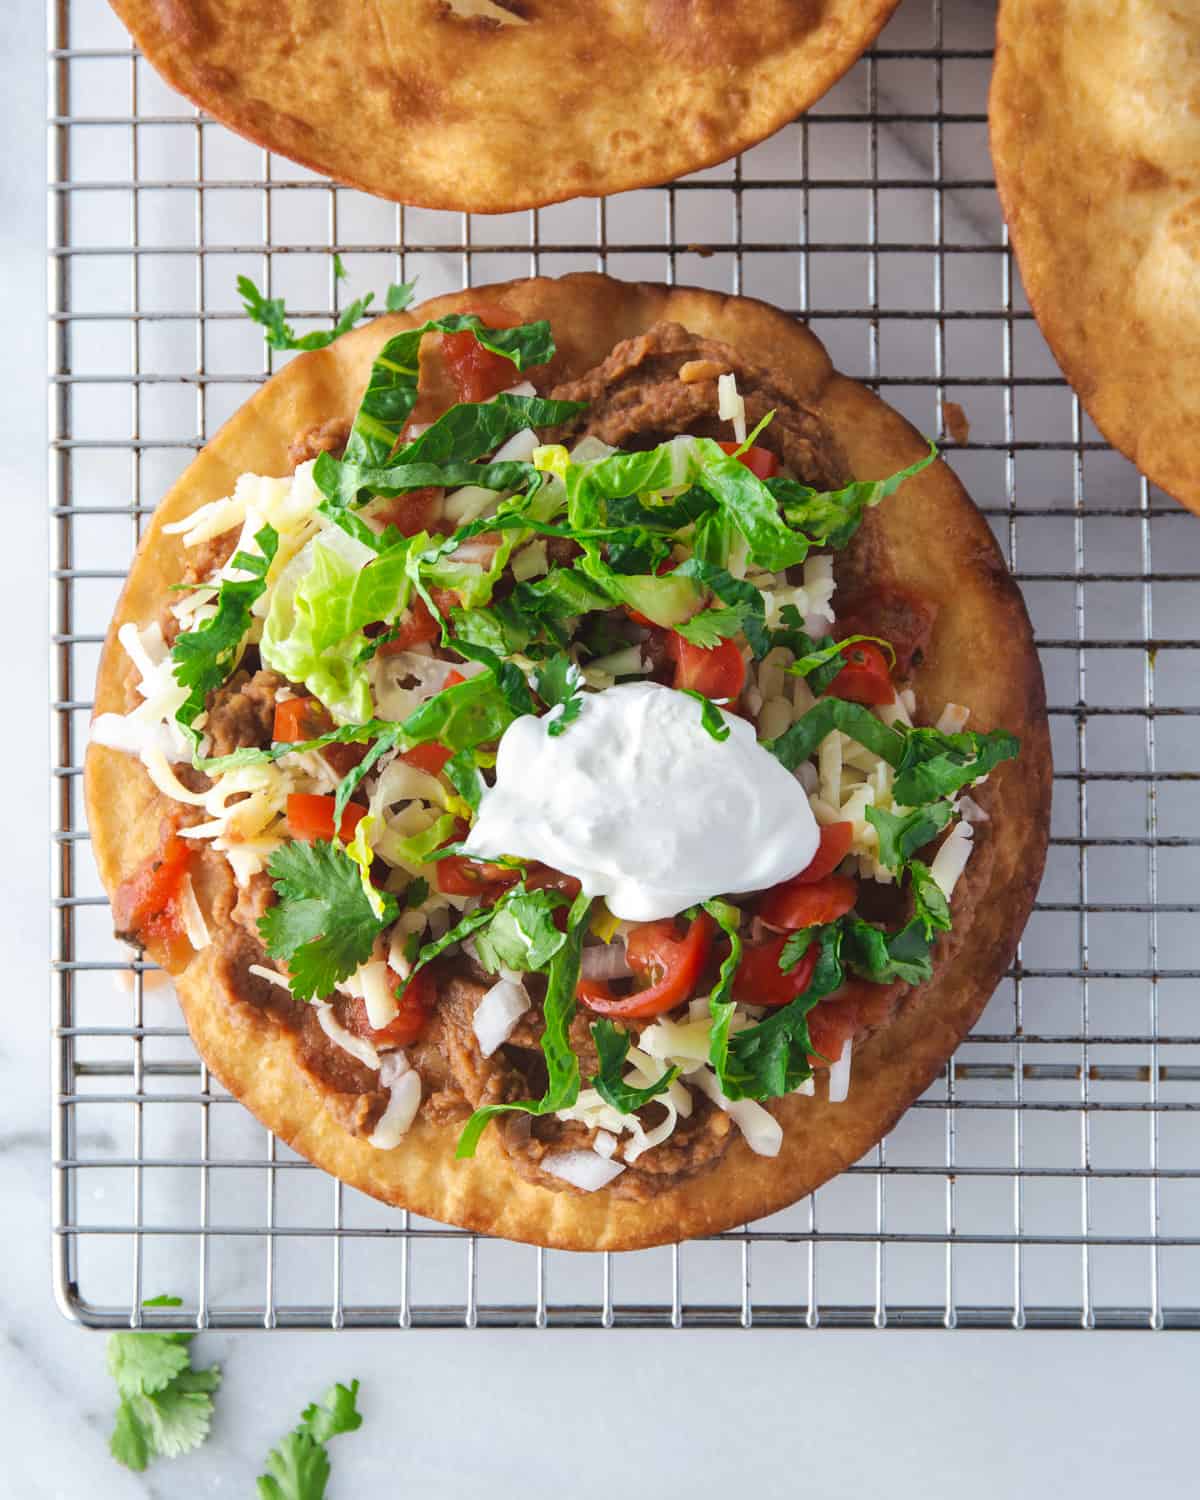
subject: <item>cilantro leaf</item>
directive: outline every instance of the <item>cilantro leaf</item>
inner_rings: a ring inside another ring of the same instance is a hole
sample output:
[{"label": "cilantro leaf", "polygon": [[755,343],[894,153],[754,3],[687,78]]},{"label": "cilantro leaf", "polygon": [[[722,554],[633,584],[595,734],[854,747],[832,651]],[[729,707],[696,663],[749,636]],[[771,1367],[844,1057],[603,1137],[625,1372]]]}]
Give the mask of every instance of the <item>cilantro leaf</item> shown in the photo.
[{"label": "cilantro leaf", "polygon": [[870,805],[865,810],[866,819],[877,831],[879,848],[878,861],[899,878],[905,865],[914,853],[932,840],[948,823],[953,813],[953,806],[947,799],[914,809],[903,815],[898,815]]},{"label": "cilantro leaf", "polygon": [[362,888],[359,867],[331,841],[321,840],[308,843],[294,839],[280,846],[272,855],[267,868],[279,899],[257,922],[268,955],[288,961],[291,991],[301,1001],[323,998],[369,958],[375,938],[398,914],[394,896],[380,892],[382,915],[377,917]]},{"label": "cilantro leaf", "polygon": [[599,1071],[590,1081],[605,1102],[622,1114],[632,1114],[666,1091],[680,1072],[677,1066],[667,1068],[655,1083],[640,1088],[629,1085],[623,1081],[622,1071],[631,1043],[630,1033],[616,1027],[609,1019],[603,1018],[590,1025],[599,1061]]},{"label": "cilantro leaf", "polygon": [[458,1142],[456,1156],[460,1159],[473,1157],[481,1137],[492,1117],[516,1109],[538,1117],[571,1106],[578,1097],[580,1082],[579,1060],[571,1048],[569,1030],[576,1011],[576,987],[579,975],[583,936],[592,900],[582,893],[573,903],[568,914],[566,939],[551,961],[543,1009],[545,1024],[541,1044],[547,1068],[547,1088],[541,1099],[485,1106],[475,1111],[465,1125]]},{"label": "cilantro leaf", "polygon": [[481,964],[492,973],[504,968],[522,972],[542,971],[565,943],[566,937],[555,924],[552,913],[567,903],[565,897],[551,890],[539,890],[515,892],[498,904],[493,921],[476,938],[476,948]]},{"label": "cilantro leaf", "polygon": [[[468,914],[438,938],[418,947],[410,960],[411,966],[410,973],[397,988],[396,995],[401,998],[416,972],[437,957],[448,948],[479,932],[491,924],[505,903],[519,891],[523,891],[523,886],[516,886],[504,894],[494,906],[478,908]],[[444,853],[449,854],[455,851],[447,849]]]},{"label": "cilantro leaf", "polygon": [[693,689],[678,689],[701,704],[701,724],[705,731],[716,741],[723,742],[730,737],[731,731],[719,707],[706,696]]},{"label": "cilantro leaf", "polygon": [[912,986],[932,977],[931,942],[922,919],[916,917],[896,933],[890,933],[853,915],[843,918],[843,957],[848,967],[873,983],[885,984],[899,980]]},{"label": "cilantro leaf", "polygon": [[245,579],[223,579],[219,589],[216,614],[197,629],[180,634],[172,647],[173,674],[178,684],[191,690],[176,714],[177,721],[196,747],[200,741],[200,734],[193,726],[196,718],[204,709],[208,695],[223,684],[235,667],[251,622],[251,607],[266,589],[266,576],[278,548],[278,533],[267,524],[254,536],[261,555],[239,552],[233,557],[231,566],[252,575]]},{"label": "cilantro leaf", "polygon": [[[201,1371],[191,1368],[189,1346],[195,1336],[192,1332],[147,1330],[112,1334],[108,1341],[107,1364],[121,1395],[109,1448],[118,1463],[141,1473],[154,1457],[175,1457],[198,1446],[208,1435],[213,1409],[212,1394],[220,1384],[220,1371],[215,1365]],[[179,1306],[178,1298],[158,1297],[145,1302],[147,1307]]]},{"label": "cilantro leaf", "polygon": [[553,656],[540,665],[535,675],[535,686],[538,695],[551,711],[547,719],[547,732],[552,737],[560,736],[573,721],[579,717],[583,707],[582,685],[583,677],[579,667],[563,652]]},{"label": "cilantro leaf", "polygon": [[[676,576],[691,577],[710,590],[727,609],[735,611],[738,617],[738,628],[744,633],[756,657],[761,658],[770,648],[771,640],[765,624],[765,607],[761,591],[745,580],[736,578],[726,569],[694,555],[675,569]],[[675,628],[687,636],[686,624],[694,624],[694,620]],[[702,644],[689,635],[694,644]]]},{"label": "cilantro leaf", "polygon": [[422,877],[416,877],[409,884],[404,893],[406,907],[412,909],[420,907],[429,896],[430,890],[428,881]]},{"label": "cilantro leaf", "polygon": [[478,812],[485,787],[480,774],[474,751],[468,748],[459,751],[446,762],[443,773],[474,814]]},{"label": "cilantro leaf", "polygon": [[299,1425],[271,1450],[266,1461],[267,1473],[257,1479],[258,1500],[324,1500],[332,1467],[325,1445],[332,1437],[357,1430],[362,1424],[362,1417],[355,1406],[359,1383],[355,1379],[348,1388],[338,1382],[320,1401],[305,1408]]},{"label": "cilantro leaf", "polygon": [[919,860],[913,859],[909,865],[915,919],[920,922],[927,937],[931,937],[935,931],[949,931],[952,926],[948,901],[940,886],[936,883],[928,866]]},{"label": "cilantro leaf", "polygon": [[[830,686],[844,666],[843,655],[846,650],[859,642],[868,642],[882,647],[894,665],[895,653],[889,642],[881,638],[865,635],[852,635],[836,641],[831,637],[825,637],[818,641],[811,641],[806,635],[801,642],[793,643],[793,649],[800,645],[796,660],[785,669],[788,673],[806,677],[814,693],[820,693]],[[794,606],[784,607],[794,610]]]},{"label": "cilantro leaf", "polygon": [[691,644],[704,649],[714,649],[722,640],[734,637],[743,627],[743,615],[734,607],[723,605],[708,608],[673,628]]}]

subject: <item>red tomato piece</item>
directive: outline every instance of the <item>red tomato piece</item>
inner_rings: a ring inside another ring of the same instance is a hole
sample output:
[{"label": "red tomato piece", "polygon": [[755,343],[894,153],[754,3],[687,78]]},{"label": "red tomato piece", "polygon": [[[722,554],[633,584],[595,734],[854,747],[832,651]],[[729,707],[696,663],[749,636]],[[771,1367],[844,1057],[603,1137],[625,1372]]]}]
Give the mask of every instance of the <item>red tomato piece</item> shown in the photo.
[{"label": "red tomato piece", "polygon": [[668,649],[676,664],[673,686],[677,689],[689,689],[714,700],[736,700],[740,695],[746,679],[746,664],[737,645],[731,640],[725,640],[710,650],[694,645],[676,632],[670,632],[667,638]]},{"label": "red tomato piece", "polygon": [[396,636],[382,643],[378,654],[385,656],[401,654],[416,645],[436,641],[440,636],[440,627],[423,600],[419,595],[414,595],[405,616],[398,624]]},{"label": "red tomato piece", "polygon": [[275,707],[272,736],[276,743],[297,743],[316,738],[332,729],[332,719],[322,704],[313,697],[298,696],[277,703]]},{"label": "red tomato piece", "polygon": [[[420,1037],[431,1016],[436,1004],[436,983],[429,969],[424,967],[413,976],[399,1000],[397,1014],[385,1027],[375,1029],[370,1024],[363,999],[352,999],[347,1007],[345,1023],[350,1032],[378,1044],[384,1043],[400,1047],[411,1045]],[[401,977],[389,967],[388,978],[394,990],[399,986]]]},{"label": "red tomato piece", "polygon": [[894,584],[876,583],[868,593],[839,602],[836,635],[840,640],[855,634],[871,635],[888,640],[896,655],[895,672],[902,678],[910,675],[916,660],[928,647],[938,611],[938,605]]},{"label": "red tomato piece", "polygon": [[580,979],[577,989],[578,997],[592,1010],[602,1015],[638,1019],[654,1016],[670,1010],[687,1000],[695,989],[711,949],[714,935],[714,923],[707,913],[701,912],[681,938],[673,918],[638,925],[630,932],[627,944],[627,960],[637,977],[650,980],[647,987],[626,996],[616,996],[606,982]]},{"label": "red tomato piece", "polygon": [[460,401],[475,403],[482,402],[520,382],[523,376],[513,361],[485,349],[470,330],[442,335],[442,358],[448,373],[455,386]]},{"label": "red tomato piece", "polygon": [[443,490],[437,487],[426,487],[395,496],[373,508],[372,517],[385,528],[390,525],[396,527],[403,535],[411,537],[423,531],[433,530],[440,513]]},{"label": "red tomato piece", "polygon": [[820,840],[816,854],[805,869],[785,884],[810,884],[823,879],[834,871],[848,853],[853,839],[853,824],[847,821],[822,826],[820,830]]},{"label": "red tomato piece", "polygon": [[[306,841],[334,838],[335,797],[325,795],[294,793],[288,796],[286,814],[290,832],[295,839]],[[348,843],[353,839],[358,824],[367,811],[366,807],[350,802],[345,808],[340,822],[339,835],[343,843]]]},{"label": "red tomato piece", "polygon": [[[493,902],[505,890],[519,882],[522,872],[505,866],[454,855],[438,861],[435,866],[435,880],[438,890],[444,894],[477,895],[486,904]],[[455,840],[464,836],[460,832],[455,834]]]},{"label": "red tomato piece", "polygon": [[758,914],[763,922],[770,927],[791,931],[832,922],[852,909],[857,899],[857,882],[851,878],[829,875],[817,881],[803,883],[795,880],[777,886],[765,893],[758,902]]},{"label": "red tomato piece", "polygon": [[535,862],[528,867],[525,876],[525,885],[528,890],[545,889],[558,891],[572,901],[580,894],[581,885],[578,879],[539,862]]},{"label": "red tomato piece", "polygon": [[454,752],[438,743],[432,741],[415,746],[401,755],[402,760],[418,769],[435,776],[440,775]]},{"label": "red tomato piece", "polygon": [[814,1050],[809,1056],[810,1067],[828,1067],[840,1058],[845,1042],[853,1038],[859,1028],[854,1002],[845,1003],[836,995],[816,1005],[808,1017],[809,1034]]},{"label": "red tomato piece", "polygon": [[831,683],[828,691],[831,695],[866,705],[880,705],[894,702],[895,695],[887,659],[878,647],[867,641],[860,641],[847,648],[843,655],[845,664]]},{"label": "red tomato piece", "polygon": [[131,876],[117,886],[112,899],[113,924],[116,932],[154,950],[156,959],[173,971],[186,962],[192,953],[180,916],[179,899],[183,880],[188,873],[193,850],[188,841],[178,837],[176,820],[168,818],[163,821],[158,850],[151,854]]},{"label": "red tomato piece", "polygon": [[817,960],[817,945],[813,943],[797,965],[787,974],[779,968],[786,937],[780,936],[757,944],[746,945],[734,976],[732,990],[733,998],[742,1003],[772,1007],[787,1005],[808,987]]},{"label": "red tomato piece", "polygon": [[[737,455],[740,462],[752,472],[755,476],[764,481],[777,475],[782,467],[779,458],[767,449],[754,445]],[[717,445],[727,454],[733,454],[739,445],[735,442],[720,441]]]},{"label": "red tomato piece", "polygon": [[443,690],[452,687],[459,685],[467,680],[463,674],[456,670],[452,669],[447,675],[443,685]]}]

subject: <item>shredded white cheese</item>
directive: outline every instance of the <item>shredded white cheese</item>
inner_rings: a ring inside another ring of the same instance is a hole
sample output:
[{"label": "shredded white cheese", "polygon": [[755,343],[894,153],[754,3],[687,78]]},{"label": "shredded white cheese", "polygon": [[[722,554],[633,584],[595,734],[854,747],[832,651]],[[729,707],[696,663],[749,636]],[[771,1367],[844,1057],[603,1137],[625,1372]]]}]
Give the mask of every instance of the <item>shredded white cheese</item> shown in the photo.
[{"label": "shredded white cheese", "polygon": [[208,927],[198,902],[190,875],[185,874],[180,884],[180,914],[186,935],[192,948],[199,951],[210,945],[211,939]]},{"label": "shredded white cheese", "polygon": [[849,1089],[853,1038],[848,1038],[845,1042],[840,1056],[829,1068],[829,1090],[828,1097],[830,1103],[845,1103]]},{"label": "shredded white cheese", "polygon": [[939,732],[949,734],[962,732],[965,728],[970,717],[970,708],[948,701],[935,727]]},{"label": "shredded white cheese", "polygon": [[949,901],[957,882],[964,870],[970,856],[974,831],[970,823],[961,820],[953,828],[938,850],[930,867],[930,875]]},{"label": "shredded white cheese", "polygon": [[580,1150],[553,1154],[542,1159],[540,1166],[543,1171],[566,1182],[584,1192],[597,1191],[607,1186],[626,1169],[622,1163],[606,1158],[591,1150]]},{"label": "shredded white cheese", "polygon": [[319,1023],[328,1038],[336,1045],[369,1068],[376,1070],[380,1068],[380,1058],[374,1046],[364,1039],[356,1036],[341,1026],[335,1017],[332,1004],[318,1001],[315,1006]]},{"label": "shredded white cheese", "polygon": [[718,414],[721,420],[732,422],[737,444],[745,443],[747,435],[746,415],[744,399],[738,389],[735,375],[731,372],[721,374],[717,380],[718,400]]},{"label": "shredded white cheese", "polygon": [[367,1141],[373,1148],[384,1150],[394,1149],[411,1127],[420,1105],[422,1094],[421,1075],[412,1069],[404,1052],[398,1050],[385,1054],[380,1064],[380,1084],[388,1089],[388,1104]]},{"label": "shredded white cheese", "polygon": [[698,1087],[723,1111],[727,1113],[741,1132],[751,1150],[760,1155],[770,1157],[778,1155],[782,1145],[783,1134],[781,1125],[769,1111],[756,1101],[745,1099],[731,1102],[721,1090],[714,1071],[706,1067],[699,1070],[689,1080]]}]

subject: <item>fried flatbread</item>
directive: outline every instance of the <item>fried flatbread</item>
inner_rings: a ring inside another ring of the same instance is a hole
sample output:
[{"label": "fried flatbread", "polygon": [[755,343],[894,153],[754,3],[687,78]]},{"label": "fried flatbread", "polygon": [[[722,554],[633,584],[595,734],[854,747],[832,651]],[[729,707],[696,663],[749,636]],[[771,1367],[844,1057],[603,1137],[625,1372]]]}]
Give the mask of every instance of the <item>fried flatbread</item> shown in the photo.
[{"label": "fried flatbread", "polygon": [[[1020,759],[996,769],[983,792],[993,813],[953,897],[957,943],[930,982],[906,998],[895,1018],[857,1048],[848,1102],[829,1105],[822,1082],[815,1098],[789,1097],[772,1105],[785,1127],[782,1151],[774,1160],[754,1155],[738,1137],[716,1168],[644,1203],[545,1190],[518,1177],[494,1132],[487,1133],[475,1160],[454,1160],[458,1124],[435,1125],[421,1115],[397,1149],[381,1152],[341,1128],[296,1063],[293,1038],[239,997],[222,975],[215,946],[198,953],[175,979],[192,1037],[214,1073],[261,1121],[308,1159],[365,1192],[435,1219],[518,1240],[578,1250],[631,1249],[713,1232],[783,1209],[862,1156],[927,1086],[977,1017],[1009,964],[1038,887],[1048,836],[1051,767],[1042,678],[1026,612],[989,529],[948,467],[939,460],[872,513],[839,565],[846,588],[859,590],[884,562],[894,581],[939,604],[932,642],[916,678],[919,712],[927,723],[949,700],[971,706],[973,726],[1007,726],[1023,740]],[[864,387],[837,374],[817,338],[785,315],[759,302],[699,290],[621,283],[593,273],[487,287],[487,306],[521,320],[549,317],[559,348],[553,364],[536,377],[543,388],[581,375],[602,361],[614,345],[665,318],[775,367],[828,424],[860,479],[887,476],[922,455],[924,442],[907,422]],[[231,491],[239,473],[286,473],[288,444],[296,432],[356,407],[375,351],[394,333],[424,318],[472,309],[479,297],[465,291],[366,326],[321,351],[301,355],[265,385],[205,447],[158,508],[142,543],[115,616],[99,674],[96,711],[122,709],[129,667],[114,635],[122,622],[150,619],[183,566],[183,547],[162,526]],[[164,805],[135,758],[93,745],[86,762],[87,807],[95,855],[109,891],[135,870],[154,845]]]},{"label": "fried flatbread", "polygon": [[112,0],[116,10],[149,60],[171,85],[245,137],[330,176],[390,199],[427,207],[484,212],[504,212],[663,182],[724,160],[782,127],[826,92],[875,38],[899,0],[757,0],[747,7],[720,0],[397,0],[366,6],[346,0],[283,0],[270,6],[243,0]]},{"label": "fried flatbread", "polygon": [[1200,8],[1188,0],[1003,0],[999,11],[996,62],[990,97],[991,140],[997,183],[1029,301],[1054,355],[1102,434],[1154,482],[1191,509],[1200,512],[1200,89]]}]

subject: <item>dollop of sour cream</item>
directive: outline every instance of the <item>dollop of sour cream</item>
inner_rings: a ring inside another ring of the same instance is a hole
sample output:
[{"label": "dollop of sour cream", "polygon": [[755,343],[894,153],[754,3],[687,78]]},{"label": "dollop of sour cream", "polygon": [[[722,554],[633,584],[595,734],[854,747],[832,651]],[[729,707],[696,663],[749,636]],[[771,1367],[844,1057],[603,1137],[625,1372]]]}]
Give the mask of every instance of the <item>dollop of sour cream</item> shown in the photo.
[{"label": "dollop of sour cream", "polygon": [[753,726],[735,715],[725,715],[730,737],[718,742],[701,725],[701,706],[686,694],[654,684],[636,682],[585,695],[580,716],[558,736],[548,734],[548,719],[526,716],[511,724],[499,742],[495,786],[483,795],[479,815],[466,841],[467,852],[490,859],[505,855],[541,861],[580,880],[586,895],[604,898],[614,917],[645,922],[667,917],[713,895],[742,893],[769,887],[804,870],[816,852],[820,835],[802,785],[756,740]]}]

